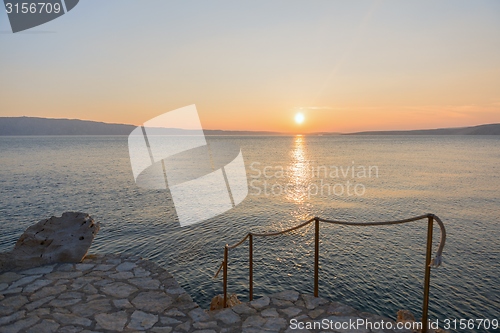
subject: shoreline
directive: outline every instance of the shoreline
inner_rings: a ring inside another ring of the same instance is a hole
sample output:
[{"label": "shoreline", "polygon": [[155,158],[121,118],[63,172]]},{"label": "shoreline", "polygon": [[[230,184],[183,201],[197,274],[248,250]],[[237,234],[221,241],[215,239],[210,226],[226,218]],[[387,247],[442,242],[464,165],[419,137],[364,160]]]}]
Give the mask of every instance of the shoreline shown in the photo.
[{"label": "shoreline", "polygon": [[[395,324],[391,319],[366,312],[361,312],[347,305],[294,291],[286,291],[262,297],[253,301],[239,304],[227,309],[209,311],[199,307],[169,272],[152,261],[128,254],[88,255],[81,263],[63,263],[47,265],[34,268],[0,273],[0,333],[33,332],[39,333],[46,332],[153,332],[158,333],[181,332],[214,333],[259,332],[303,332],[319,330],[299,330],[308,323],[319,322],[335,324],[351,321],[383,322]],[[340,332],[412,332],[408,330],[375,329],[341,329]]]}]

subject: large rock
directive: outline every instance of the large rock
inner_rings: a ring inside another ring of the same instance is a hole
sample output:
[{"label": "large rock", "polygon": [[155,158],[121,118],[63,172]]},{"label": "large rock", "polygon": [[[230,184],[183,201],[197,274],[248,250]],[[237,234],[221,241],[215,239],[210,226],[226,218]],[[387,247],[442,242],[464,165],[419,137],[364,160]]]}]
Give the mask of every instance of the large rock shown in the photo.
[{"label": "large rock", "polygon": [[399,310],[397,313],[397,322],[404,322],[402,323],[409,322],[415,322],[415,318],[413,314],[408,310]]},{"label": "large rock", "polygon": [[[219,294],[219,295],[214,296],[211,302],[210,309],[211,311],[216,310],[222,309],[224,308],[223,303],[224,298],[223,294]],[[241,301],[238,300],[237,295],[233,293],[227,298],[227,302],[226,307],[232,307],[238,304],[241,304]]]},{"label": "large rock", "polygon": [[100,227],[88,214],[76,212],[66,212],[60,217],[52,217],[49,219],[45,219],[31,226],[24,232],[16,243],[14,249],[10,252],[0,254],[0,271],[10,269],[34,267],[51,263],[68,262],[81,262],[87,253],[92,242]]}]

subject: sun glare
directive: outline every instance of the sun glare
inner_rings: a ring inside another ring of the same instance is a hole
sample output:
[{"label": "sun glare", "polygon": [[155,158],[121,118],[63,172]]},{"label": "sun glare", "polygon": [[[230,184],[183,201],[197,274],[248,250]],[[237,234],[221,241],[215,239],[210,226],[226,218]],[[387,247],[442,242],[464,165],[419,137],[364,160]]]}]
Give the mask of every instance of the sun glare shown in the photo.
[{"label": "sun glare", "polygon": [[303,123],[304,119],[305,119],[303,114],[301,113],[297,113],[295,116],[295,121],[298,125],[299,124]]}]

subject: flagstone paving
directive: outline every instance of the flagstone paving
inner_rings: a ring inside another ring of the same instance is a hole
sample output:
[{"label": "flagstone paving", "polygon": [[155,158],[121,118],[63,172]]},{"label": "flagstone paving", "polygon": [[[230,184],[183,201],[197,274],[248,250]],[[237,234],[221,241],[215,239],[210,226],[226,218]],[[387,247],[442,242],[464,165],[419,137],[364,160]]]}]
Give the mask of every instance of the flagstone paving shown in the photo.
[{"label": "flagstone paving", "polygon": [[[364,312],[360,312],[349,306],[293,291],[286,291],[261,298],[226,309],[215,311],[208,311],[199,307],[186,292],[166,270],[147,260],[127,255],[91,255],[80,264],[54,264],[20,271],[0,273],[0,333],[31,332],[35,333],[56,332],[66,333],[115,332],[144,332],[167,333],[174,332],[219,333],[246,332],[354,332],[365,333],[394,332],[390,330],[345,327],[345,329],[335,329],[335,325],[362,320],[374,322],[392,322],[388,319]],[[328,322],[330,326],[307,330],[292,329],[313,322]]]}]

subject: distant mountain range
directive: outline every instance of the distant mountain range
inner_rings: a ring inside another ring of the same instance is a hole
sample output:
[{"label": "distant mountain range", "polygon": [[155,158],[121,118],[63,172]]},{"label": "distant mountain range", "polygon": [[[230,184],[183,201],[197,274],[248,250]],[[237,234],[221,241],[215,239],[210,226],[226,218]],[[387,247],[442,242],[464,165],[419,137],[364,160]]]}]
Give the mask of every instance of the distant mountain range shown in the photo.
[{"label": "distant mountain range", "polygon": [[[123,124],[113,124],[100,122],[79,120],[75,119],[57,119],[30,117],[0,117],[0,136],[30,136],[53,135],[129,135],[136,126]],[[401,131],[372,131],[342,134],[338,133],[325,132],[311,133],[308,135],[500,135],[500,124],[488,124],[479,126],[456,128],[448,128],[417,130]],[[261,131],[236,131],[214,130],[204,130],[205,135],[267,135],[271,136],[284,135],[290,135],[290,133],[271,132]],[[189,134],[193,131],[178,129],[172,129],[173,134]]]},{"label": "distant mountain range", "polygon": [[19,136],[56,135],[128,135],[136,127],[132,125],[114,124],[73,119],[57,119],[30,117],[0,117],[0,135]]},{"label": "distant mountain range", "polygon": [[395,131],[371,131],[352,133],[346,135],[500,135],[500,124],[486,124],[484,125],[474,126],[470,127],[454,128],[447,128],[431,129],[417,130]]}]

